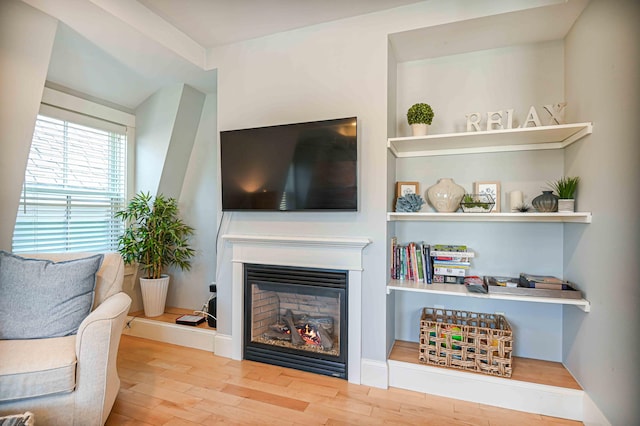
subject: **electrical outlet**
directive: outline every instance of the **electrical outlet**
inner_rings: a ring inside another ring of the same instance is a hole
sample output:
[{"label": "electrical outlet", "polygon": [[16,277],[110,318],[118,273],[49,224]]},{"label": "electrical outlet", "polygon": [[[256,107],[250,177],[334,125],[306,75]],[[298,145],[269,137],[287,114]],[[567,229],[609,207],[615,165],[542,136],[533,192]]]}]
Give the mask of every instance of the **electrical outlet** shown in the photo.
[{"label": "electrical outlet", "polygon": [[209,289],[211,293],[213,293],[217,292],[217,286],[215,282],[213,282],[209,285]]}]

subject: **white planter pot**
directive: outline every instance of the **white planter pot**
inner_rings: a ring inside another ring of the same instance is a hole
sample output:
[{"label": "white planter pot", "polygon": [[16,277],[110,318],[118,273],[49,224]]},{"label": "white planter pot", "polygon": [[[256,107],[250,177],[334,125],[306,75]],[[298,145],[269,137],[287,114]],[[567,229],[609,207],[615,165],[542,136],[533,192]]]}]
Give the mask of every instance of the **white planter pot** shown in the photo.
[{"label": "white planter pot", "polygon": [[428,129],[428,125],[423,123],[414,123],[416,124],[411,124],[412,132],[413,136],[423,136],[427,135]]},{"label": "white planter pot", "polygon": [[575,200],[573,199],[558,199],[558,212],[574,212],[575,210]]},{"label": "white planter pot", "polygon": [[141,289],[144,311],[146,317],[156,317],[162,315],[164,312],[170,276],[163,274],[161,278],[156,279],[140,278]]}]

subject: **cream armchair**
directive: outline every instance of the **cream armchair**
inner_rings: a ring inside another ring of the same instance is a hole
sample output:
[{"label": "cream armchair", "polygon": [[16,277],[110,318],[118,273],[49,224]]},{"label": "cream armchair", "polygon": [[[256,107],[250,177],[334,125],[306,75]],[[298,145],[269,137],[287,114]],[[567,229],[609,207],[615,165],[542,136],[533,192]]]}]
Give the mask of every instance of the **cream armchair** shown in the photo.
[{"label": "cream armchair", "polygon": [[[36,425],[103,425],[108,417],[120,387],[120,382],[116,368],[116,360],[121,334],[131,302],[129,296],[122,292],[124,266],[121,256],[116,253],[107,253],[97,274],[93,311],[82,322],[76,335],[63,337],[27,340],[0,340],[0,416],[29,411],[34,413]],[[56,262],[86,257],[86,253],[21,255],[25,257],[49,259]]]}]

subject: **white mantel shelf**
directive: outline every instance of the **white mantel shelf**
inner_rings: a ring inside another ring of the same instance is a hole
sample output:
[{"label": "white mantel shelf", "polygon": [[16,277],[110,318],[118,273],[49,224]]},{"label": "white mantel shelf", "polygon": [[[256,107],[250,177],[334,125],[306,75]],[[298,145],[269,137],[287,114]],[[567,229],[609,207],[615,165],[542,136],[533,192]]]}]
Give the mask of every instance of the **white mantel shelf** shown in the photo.
[{"label": "white mantel shelf", "polygon": [[574,123],[568,124],[508,129],[440,134],[407,137],[389,138],[387,143],[389,150],[398,158],[483,153],[539,150],[554,149],[562,149],[587,135],[592,133],[592,123]]},{"label": "white mantel shelf", "polygon": [[344,247],[363,248],[371,242],[368,238],[323,237],[317,236],[284,236],[262,235],[251,235],[229,234],[222,236],[224,240],[235,244],[240,243],[261,244],[294,245],[307,246]]},{"label": "white mantel shelf", "polygon": [[550,222],[573,223],[591,223],[592,219],[592,213],[588,212],[532,213],[454,213],[424,212],[411,213],[401,212],[389,212],[387,215],[387,221],[434,221],[473,222]]},{"label": "white mantel shelf", "polygon": [[454,296],[465,297],[470,297],[497,300],[506,300],[528,302],[554,304],[573,305],[586,312],[590,312],[590,301],[583,299],[557,298],[513,295],[505,294],[485,294],[469,292],[464,285],[446,284],[439,283],[427,284],[410,280],[391,280],[387,286],[387,294],[390,294],[392,290],[399,291],[419,292]]}]

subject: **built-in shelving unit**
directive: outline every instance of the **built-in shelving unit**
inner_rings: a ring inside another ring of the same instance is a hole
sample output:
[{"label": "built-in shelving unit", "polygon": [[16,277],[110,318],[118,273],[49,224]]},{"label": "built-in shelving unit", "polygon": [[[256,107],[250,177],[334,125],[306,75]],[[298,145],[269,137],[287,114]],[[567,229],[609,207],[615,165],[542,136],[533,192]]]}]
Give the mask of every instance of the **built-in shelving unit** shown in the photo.
[{"label": "built-in shelving unit", "polygon": [[504,294],[485,294],[469,292],[464,285],[446,284],[438,283],[428,284],[411,280],[391,280],[387,286],[387,295],[394,291],[403,291],[428,293],[464,297],[470,297],[497,300],[506,300],[526,302],[556,304],[573,305],[586,312],[590,312],[590,302],[583,298],[577,299],[567,298],[545,297],[527,296]]},{"label": "built-in shelving unit", "polygon": [[411,213],[389,212],[387,215],[387,221],[391,222],[396,221],[434,221],[441,222],[445,221],[454,222],[549,222],[572,223],[591,223],[592,217],[591,212],[545,213],[452,213],[426,212]]},{"label": "built-in shelving unit", "polygon": [[388,148],[397,158],[486,153],[556,149],[562,149],[592,132],[592,123],[575,123],[558,125],[482,131],[474,132],[441,134],[413,137],[401,137],[388,139]]}]

